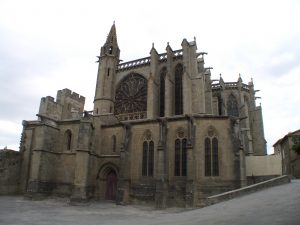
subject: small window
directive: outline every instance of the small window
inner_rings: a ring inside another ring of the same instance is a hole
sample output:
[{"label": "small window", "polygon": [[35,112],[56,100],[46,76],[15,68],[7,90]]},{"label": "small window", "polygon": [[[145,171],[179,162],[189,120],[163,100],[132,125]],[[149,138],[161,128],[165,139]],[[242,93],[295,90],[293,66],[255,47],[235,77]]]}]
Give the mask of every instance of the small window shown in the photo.
[{"label": "small window", "polygon": [[109,49],[109,54],[112,54],[113,52],[113,47],[111,45]]},{"label": "small window", "polygon": [[110,74],[110,68],[108,68],[107,73],[108,78]]},{"label": "small window", "polygon": [[67,130],[64,135],[64,149],[69,150],[71,149],[72,135],[71,131],[69,130]]},{"label": "small window", "polygon": [[112,137],[112,152],[116,152],[116,137],[114,134]]}]

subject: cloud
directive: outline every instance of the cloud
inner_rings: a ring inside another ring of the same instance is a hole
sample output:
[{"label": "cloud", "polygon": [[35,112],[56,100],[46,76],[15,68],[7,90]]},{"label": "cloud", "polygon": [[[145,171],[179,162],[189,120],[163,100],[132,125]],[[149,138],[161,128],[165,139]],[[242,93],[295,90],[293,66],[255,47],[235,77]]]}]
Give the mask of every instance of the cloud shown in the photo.
[{"label": "cloud", "polygon": [[[260,89],[259,95],[262,97],[263,115],[265,119],[265,127],[266,139],[271,143],[299,125],[298,115],[300,99],[293,92],[299,89],[299,63],[300,46],[299,42],[300,32],[300,6],[299,1],[233,1],[195,1],[191,0],[170,2],[155,0],[150,2],[130,1],[106,1],[102,2],[94,0],[80,1],[40,1],[34,0],[22,1],[0,1],[0,102],[1,106],[0,115],[1,120],[21,124],[21,119],[34,119],[39,107],[40,98],[49,95],[55,97],[58,89],[68,88],[86,97],[86,109],[92,110],[97,70],[96,57],[105,40],[112,22],[116,21],[118,40],[121,51],[121,59],[126,61],[148,56],[153,41],[159,53],[164,52],[168,41],[174,50],[180,48],[182,39],[192,40],[197,37],[198,50],[210,53],[205,57],[207,66],[213,66],[212,79],[218,79],[221,72],[225,81],[236,81],[240,72],[245,83],[253,77],[256,88]],[[6,142],[11,142],[12,135],[15,135],[15,141],[18,145],[20,128],[10,125],[9,130],[16,129],[16,133],[7,135]],[[1,137],[5,136],[5,129],[1,132]]]}]

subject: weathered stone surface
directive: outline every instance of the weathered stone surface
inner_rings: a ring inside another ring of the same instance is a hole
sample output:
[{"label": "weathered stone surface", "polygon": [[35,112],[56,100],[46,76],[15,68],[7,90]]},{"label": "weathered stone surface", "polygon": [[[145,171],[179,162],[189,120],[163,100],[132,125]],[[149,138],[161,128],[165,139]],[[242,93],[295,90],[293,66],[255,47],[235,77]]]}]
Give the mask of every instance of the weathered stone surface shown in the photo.
[{"label": "weathered stone surface", "polygon": [[38,115],[39,119],[35,121],[24,121],[21,145],[21,175],[19,189],[20,193],[35,196],[57,195],[70,197],[73,202],[85,202],[91,199],[115,201],[119,204],[140,203],[155,205],[159,208],[172,206],[193,207],[202,202],[207,196],[240,187],[246,182],[244,158],[245,154],[263,154],[265,150],[261,108],[255,105],[255,93],[253,83],[244,84],[240,78],[235,82],[224,82],[222,78],[217,82],[211,80],[210,69],[204,66],[204,53],[197,52],[196,40],[189,42],[184,39],[179,50],[173,50],[168,43],[166,53],[158,54],[153,45],[149,57],[121,63],[115,25],[113,25],[105,43],[101,49],[93,111],[84,111],[85,98],[68,89],[59,90],[55,99],[49,96],[42,98]]}]

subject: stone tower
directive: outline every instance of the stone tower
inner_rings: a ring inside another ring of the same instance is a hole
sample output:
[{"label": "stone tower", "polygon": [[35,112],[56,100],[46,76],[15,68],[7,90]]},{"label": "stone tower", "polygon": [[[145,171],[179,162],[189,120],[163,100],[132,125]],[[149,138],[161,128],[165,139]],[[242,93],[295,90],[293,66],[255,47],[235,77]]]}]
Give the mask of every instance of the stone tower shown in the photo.
[{"label": "stone tower", "polygon": [[109,113],[113,113],[114,109],[115,79],[116,73],[116,69],[119,62],[119,58],[120,52],[117,41],[116,31],[115,24],[113,24],[110,31],[106,41],[104,45],[102,46],[99,58],[99,63],[97,79],[95,95],[94,102],[94,115],[104,114]]}]

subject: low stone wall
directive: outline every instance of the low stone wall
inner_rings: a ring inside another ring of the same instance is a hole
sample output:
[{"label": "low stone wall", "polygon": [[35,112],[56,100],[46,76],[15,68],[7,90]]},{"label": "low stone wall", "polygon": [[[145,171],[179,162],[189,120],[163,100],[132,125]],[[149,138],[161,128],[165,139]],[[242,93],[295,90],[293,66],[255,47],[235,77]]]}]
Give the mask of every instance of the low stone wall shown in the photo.
[{"label": "low stone wall", "polygon": [[245,157],[246,169],[246,175],[247,177],[256,176],[278,176],[282,175],[282,162],[281,155],[265,155],[263,156],[247,156]]},{"label": "low stone wall", "polygon": [[238,189],[227,192],[220,194],[208,197],[206,200],[206,206],[209,205],[215,204],[219,202],[225,201],[231,199],[241,196],[258,191],[267,188],[283,184],[289,183],[291,181],[290,180],[289,176],[285,175],[283,176],[277,177],[269,180]]},{"label": "low stone wall", "polygon": [[17,194],[19,193],[20,171],[21,158],[20,157],[20,152],[12,150],[6,149],[2,150],[1,148],[0,151],[0,195],[8,195]]}]

